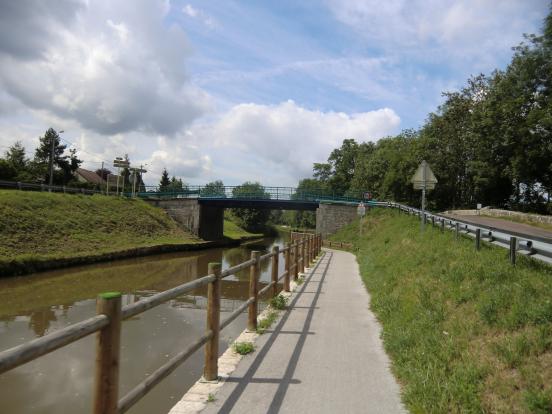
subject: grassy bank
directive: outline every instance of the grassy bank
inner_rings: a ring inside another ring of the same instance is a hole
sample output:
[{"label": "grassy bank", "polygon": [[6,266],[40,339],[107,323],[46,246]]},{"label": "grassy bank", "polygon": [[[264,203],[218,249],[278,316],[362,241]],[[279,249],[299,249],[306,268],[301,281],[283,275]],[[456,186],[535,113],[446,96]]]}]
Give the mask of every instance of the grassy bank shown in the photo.
[{"label": "grassy bank", "polygon": [[240,227],[234,222],[230,220],[225,218],[224,221],[224,237],[232,240],[241,241],[248,240],[256,238],[262,238],[264,234],[258,233],[252,233],[245,230]]},{"label": "grassy bank", "polygon": [[441,232],[428,226],[424,234],[420,234],[419,222],[412,217],[381,210],[372,210],[365,221],[363,237],[359,237],[358,223],[354,223],[334,236],[334,240],[348,241],[354,244],[364,281],[372,297],[371,307],[383,325],[383,341],[393,363],[393,370],[402,385],[403,401],[412,413],[484,412],[503,413],[552,413],[552,268],[521,256],[516,267],[509,265],[506,249],[486,245],[477,253],[472,239],[455,240],[453,232]]},{"label": "grassy bank", "polygon": [[106,255],[133,249],[145,249],[152,246],[191,245],[203,243],[202,240],[182,230],[161,210],[150,206],[140,200],[131,200],[97,195],[87,196],[0,190],[0,233],[2,240],[0,247],[0,275],[12,273],[27,273],[43,262]]}]

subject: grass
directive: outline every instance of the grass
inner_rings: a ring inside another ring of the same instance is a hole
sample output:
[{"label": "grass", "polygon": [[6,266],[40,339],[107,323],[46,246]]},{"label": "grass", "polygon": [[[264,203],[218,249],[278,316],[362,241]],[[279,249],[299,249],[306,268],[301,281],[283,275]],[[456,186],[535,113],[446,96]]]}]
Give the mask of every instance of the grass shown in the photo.
[{"label": "grass", "polygon": [[215,394],[209,393],[207,398],[207,402],[210,403],[215,402],[216,400],[215,396],[213,395]]},{"label": "grass", "polygon": [[270,310],[264,319],[258,321],[257,328],[257,332],[258,334],[262,334],[274,323],[277,318],[279,314],[280,313],[274,310]]},{"label": "grass", "polygon": [[508,250],[484,244],[480,252],[475,252],[472,238],[455,240],[453,232],[441,232],[428,226],[422,235],[418,221],[412,217],[382,210],[372,210],[366,220],[363,237],[358,236],[358,222],[349,225],[332,238],[353,242],[364,282],[371,295],[371,307],[383,326],[382,338],[386,349],[392,360],[392,368],[402,387],[403,401],[412,413],[484,413],[552,413],[552,267],[521,256],[515,268],[508,263]]},{"label": "grass", "polygon": [[226,218],[224,220],[224,228],[223,232],[225,237],[234,240],[245,240],[255,238],[259,238],[263,237],[263,234],[255,233],[251,233],[239,227],[236,223]]},{"label": "grass", "polygon": [[271,298],[269,303],[271,307],[278,310],[282,310],[286,308],[288,302],[288,298],[283,296],[284,295],[276,295],[275,297]]},{"label": "grass", "polygon": [[33,262],[99,255],[135,248],[172,244],[195,244],[203,241],[178,227],[176,223],[162,210],[151,206],[141,200],[133,200],[97,195],[92,196],[0,190],[0,232],[2,239],[0,246],[0,268]]},{"label": "grass", "polygon": [[253,343],[249,342],[236,342],[233,344],[233,348],[235,352],[241,355],[246,355],[250,353],[254,352],[255,348]]}]

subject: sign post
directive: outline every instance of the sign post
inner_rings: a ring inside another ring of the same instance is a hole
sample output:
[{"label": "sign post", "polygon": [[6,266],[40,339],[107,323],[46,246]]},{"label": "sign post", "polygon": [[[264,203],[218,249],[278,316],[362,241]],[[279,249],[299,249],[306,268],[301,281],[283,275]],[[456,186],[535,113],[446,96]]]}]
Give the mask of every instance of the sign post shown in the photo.
[{"label": "sign post", "polygon": [[[116,157],[114,161],[113,162],[113,166],[118,168],[117,183],[117,195],[119,195],[119,187],[120,169],[123,168],[128,168],[130,165],[129,161],[123,160],[122,157]],[[123,189],[121,193],[121,195],[123,194],[124,190],[124,178],[123,181]]]},{"label": "sign post", "polygon": [[425,222],[425,213],[426,191],[434,189],[437,182],[437,180],[428,163],[424,159],[411,179],[414,189],[422,189],[421,212],[421,228],[423,232]]},{"label": "sign post", "polygon": [[359,215],[360,219],[359,231],[359,235],[362,236],[362,230],[364,217],[366,212],[366,208],[363,202],[360,202],[357,208],[357,214]]}]

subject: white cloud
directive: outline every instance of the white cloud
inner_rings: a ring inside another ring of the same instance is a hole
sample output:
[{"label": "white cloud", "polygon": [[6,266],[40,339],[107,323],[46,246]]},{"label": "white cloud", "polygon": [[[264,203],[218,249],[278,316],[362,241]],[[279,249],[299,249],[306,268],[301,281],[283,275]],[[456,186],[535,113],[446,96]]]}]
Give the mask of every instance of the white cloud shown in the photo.
[{"label": "white cloud", "polygon": [[[57,4],[61,9],[65,4],[53,3],[50,14],[54,17],[39,22],[46,41],[30,36],[23,36],[16,44],[0,42],[0,83],[7,92],[30,108],[46,111],[62,119],[75,120],[84,128],[104,134],[138,131],[173,135],[206,112],[210,105],[208,95],[188,82],[185,65],[190,48],[184,32],[176,26],[166,26],[163,21],[166,10],[163,5],[148,1],[117,2],[97,1],[85,3],[71,2],[73,14],[55,13]],[[1,22],[18,17],[31,33],[38,18],[35,14],[43,13],[43,7],[5,6],[19,2],[3,2],[0,8]],[[60,18],[65,17],[69,20],[61,26]]]},{"label": "white cloud", "polygon": [[198,19],[209,28],[214,29],[212,28],[220,27],[218,23],[214,18],[203,11],[199,9],[195,8],[190,4],[186,4],[181,11],[190,18]]},{"label": "white cloud", "polygon": [[397,131],[401,120],[392,109],[386,108],[368,112],[353,114],[334,112],[324,112],[303,108],[290,100],[277,105],[241,104],[235,106],[217,120],[211,123],[194,126],[190,131],[197,142],[212,142],[213,166],[213,175],[221,177],[228,176],[236,183],[247,180],[259,180],[264,183],[275,185],[293,185],[301,178],[311,176],[313,162],[324,162],[332,150],[340,145],[344,138],[354,138],[359,142],[376,140]]},{"label": "white cloud", "polygon": [[419,58],[433,59],[439,61],[452,57],[459,60],[482,59],[486,62],[493,61],[497,54],[509,53],[511,47],[520,42],[523,32],[532,27],[532,22],[543,17],[546,13],[549,0],[529,0],[525,1],[507,0],[459,0],[453,1],[431,0],[388,0],[384,2],[376,0],[327,0],[327,4],[337,19],[350,27],[370,41],[375,42],[387,50],[415,55]]}]

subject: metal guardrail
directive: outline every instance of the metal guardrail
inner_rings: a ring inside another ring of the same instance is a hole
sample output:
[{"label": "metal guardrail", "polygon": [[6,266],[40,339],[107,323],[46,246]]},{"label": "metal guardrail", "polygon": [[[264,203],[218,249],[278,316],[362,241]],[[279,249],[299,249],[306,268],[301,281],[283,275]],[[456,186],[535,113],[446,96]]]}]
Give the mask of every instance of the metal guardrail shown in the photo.
[{"label": "metal guardrail", "polygon": [[475,238],[475,247],[479,249],[483,241],[509,249],[509,258],[513,265],[516,261],[516,254],[518,253],[544,261],[548,263],[552,263],[552,238],[533,235],[520,232],[516,232],[500,229],[490,226],[470,222],[466,220],[457,219],[426,211],[422,217],[422,210],[398,203],[390,202],[377,204],[383,207],[398,209],[398,211],[417,216],[433,227],[435,226],[440,227],[442,232],[446,229],[455,231],[457,237],[464,235]]},{"label": "metal guardrail", "polygon": [[[261,256],[259,251],[253,251],[249,260],[222,271],[220,263],[210,263],[207,275],[163,292],[157,293],[125,307],[121,306],[121,294],[116,292],[101,294],[97,300],[97,315],[44,336],[0,352],[0,374],[6,372],[87,336],[97,332],[95,377],[94,386],[94,414],[109,414],[124,413],[130,408],[202,346],[205,345],[204,379],[210,381],[218,379],[218,348],[220,331],[227,326],[248,308],[248,330],[257,330],[258,301],[261,295],[271,290],[272,298],[278,294],[278,282],[284,278],[283,288],[285,292],[290,292],[290,278],[297,279],[299,270],[304,272],[306,267],[310,266],[321,252],[322,240],[321,235],[309,235],[291,242],[284,249],[274,246],[272,252]],[[121,322],[197,288],[207,285],[207,328],[205,334],[181,351],[119,399],[119,383]],[[249,298],[222,321],[220,321],[221,283],[222,279],[248,268],[250,269],[250,281]],[[265,260],[271,260],[271,282],[259,291],[260,264]],[[278,267],[280,253],[285,256],[285,271],[279,276]]]}]

